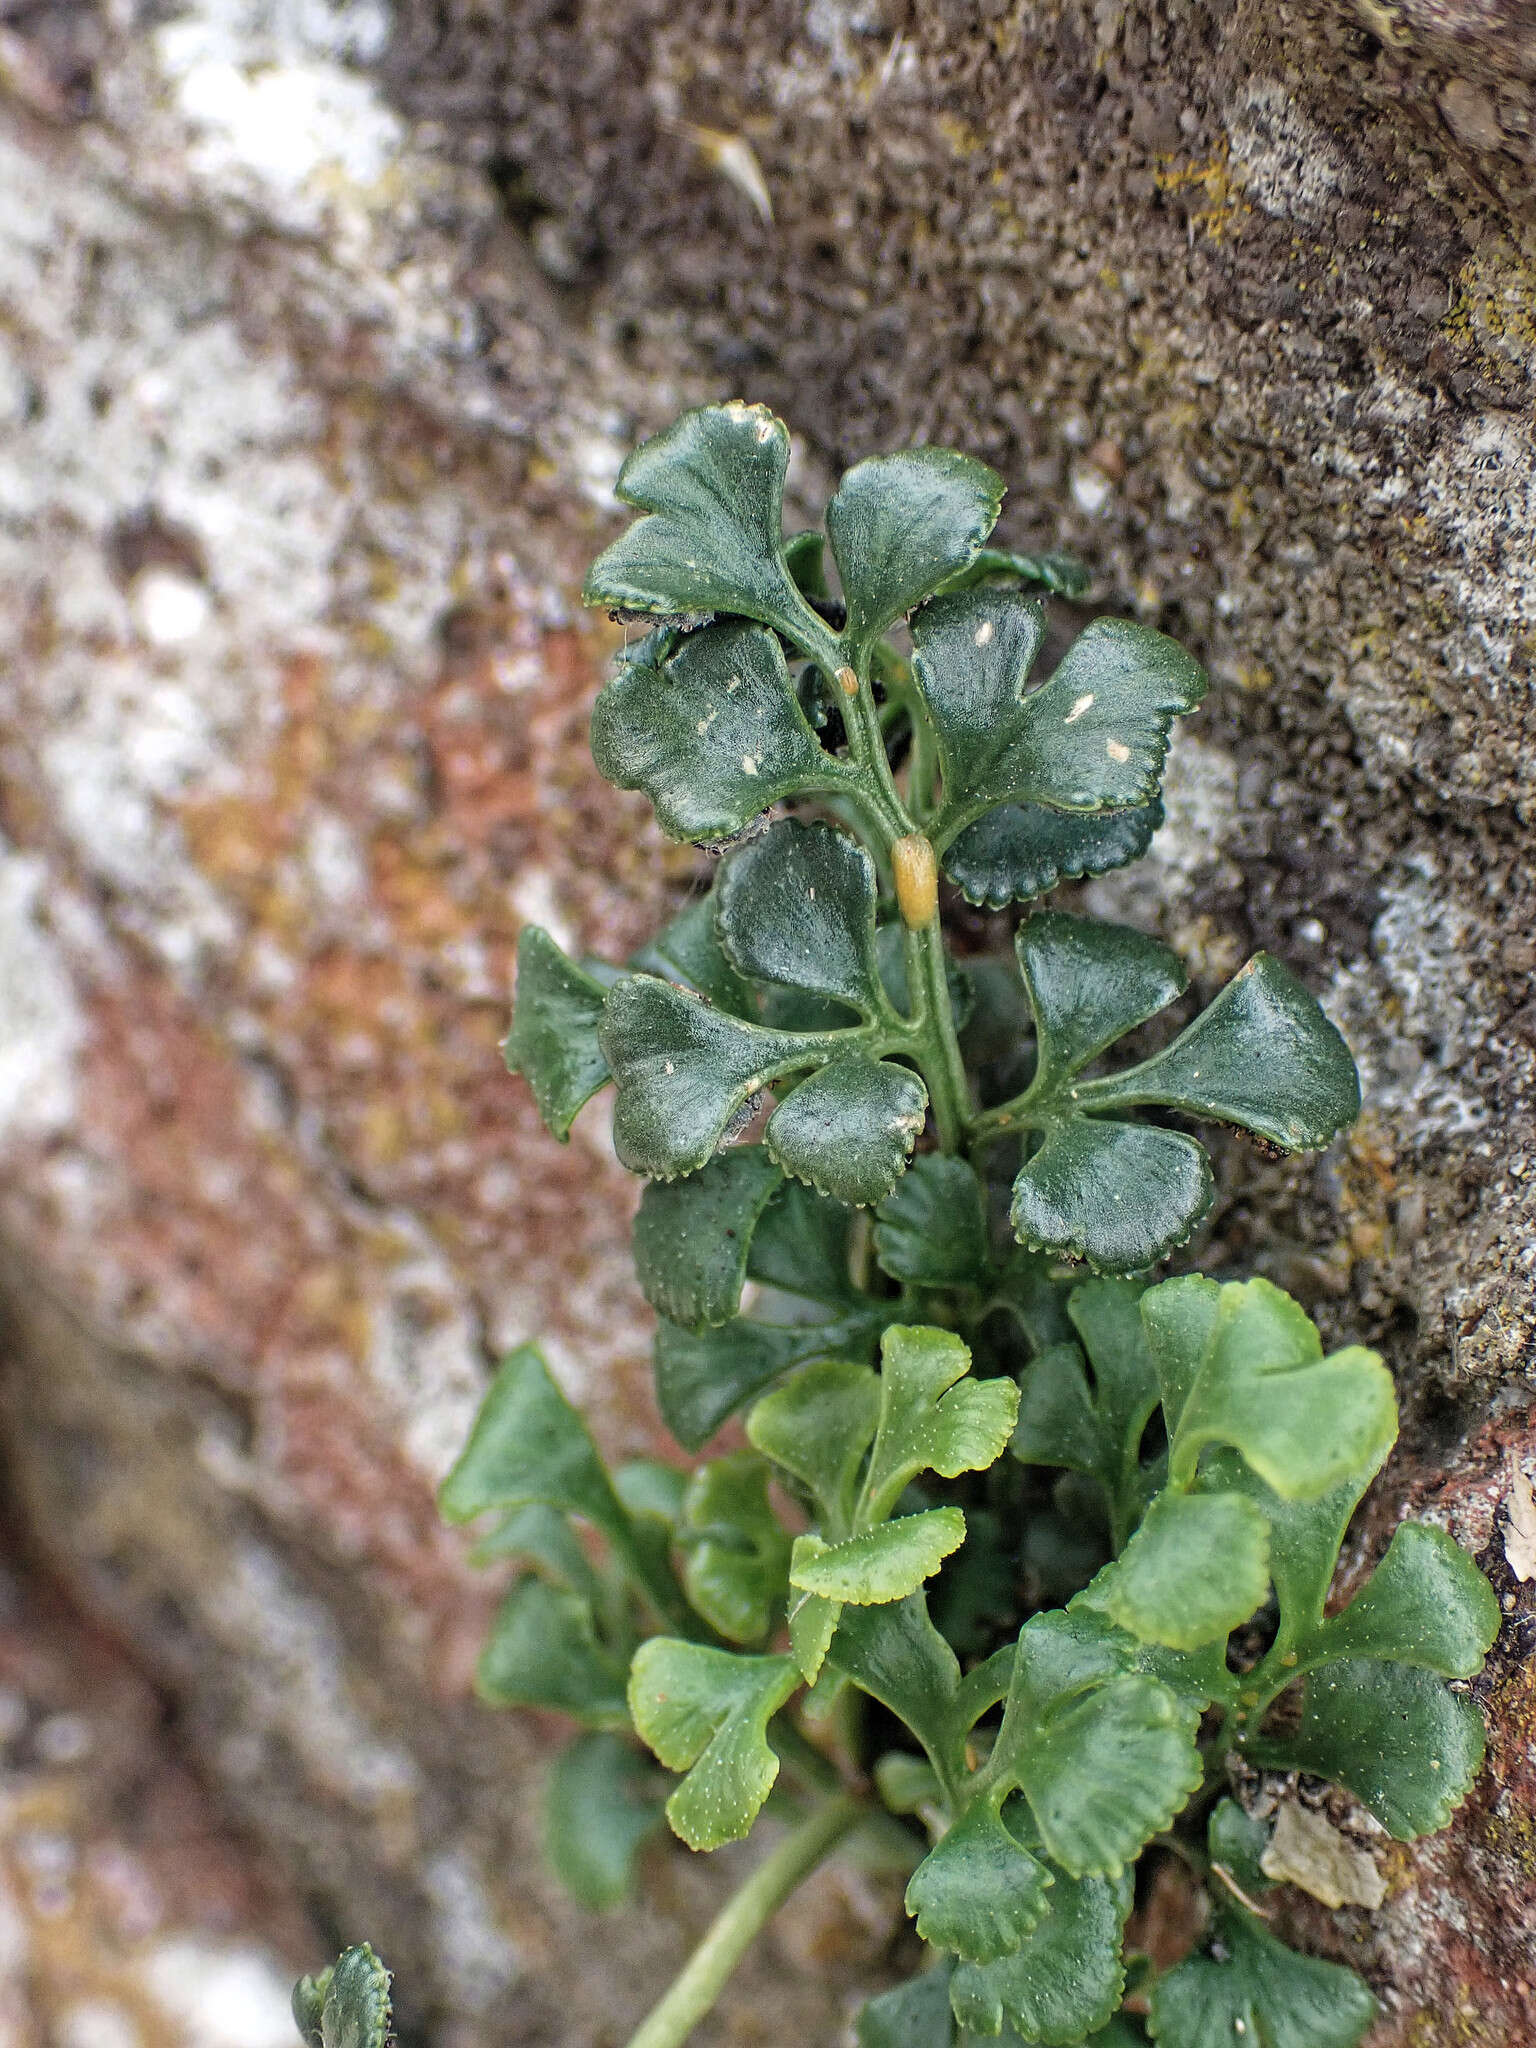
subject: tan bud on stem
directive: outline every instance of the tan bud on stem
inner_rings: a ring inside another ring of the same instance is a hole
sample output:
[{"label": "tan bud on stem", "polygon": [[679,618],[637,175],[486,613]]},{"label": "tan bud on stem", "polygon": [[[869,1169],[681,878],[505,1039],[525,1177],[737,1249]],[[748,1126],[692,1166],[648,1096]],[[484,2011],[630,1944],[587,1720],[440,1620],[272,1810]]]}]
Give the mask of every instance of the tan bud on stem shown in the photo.
[{"label": "tan bud on stem", "polygon": [[845,695],[851,698],[857,696],[859,687],[857,675],[852,667],[845,666],[837,670],[837,679]]},{"label": "tan bud on stem", "polygon": [[898,904],[904,922],[909,929],[917,930],[928,926],[937,909],[937,876],[935,855],[931,842],[923,834],[910,834],[895,841],[891,848],[891,860]]}]

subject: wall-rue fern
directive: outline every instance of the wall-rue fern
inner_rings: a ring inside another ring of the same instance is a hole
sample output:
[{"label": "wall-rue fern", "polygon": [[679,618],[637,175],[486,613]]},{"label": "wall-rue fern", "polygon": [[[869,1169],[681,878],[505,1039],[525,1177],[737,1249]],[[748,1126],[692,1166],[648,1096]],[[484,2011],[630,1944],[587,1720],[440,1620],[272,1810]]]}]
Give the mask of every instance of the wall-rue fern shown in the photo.
[{"label": "wall-rue fern", "polygon": [[[1397,1434],[1393,1383],[1377,1356],[1356,1346],[1327,1355],[1303,1310],[1268,1282],[1144,1277],[1207,1213],[1214,1179],[1191,1122],[1232,1125],[1287,1153],[1324,1147],[1359,1111],[1349,1050],[1296,977],[1260,953],[1162,1049],[1128,1062],[1115,1048],[1186,992],[1177,954],[1139,932],[1044,908],[1023,915],[1010,959],[950,956],[937,882],[995,910],[1137,859],[1162,821],[1159,787],[1172,722],[1201,702],[1204,674],[1171,639],[1124,619],[1094,620],[1039,683],[1045,594],[1082,591],[1075,564],[988,548],[1004,486],[982,463],[930,448],[862,462],[844,476],[820,533],[783,535],[787,430],[761,406],[693,411],[630,457],[618,491],[642,515],[591,569],[587,601],[660,622],[621,658],[592,715],[593,755],[610,781],[647,793],[669,834],[727,845],[709,889],[623,970],[568,958],[542,930],[523,933],[508,1057],[559,1139],[588,1098],[611,1082],[618,1156],[647,1180],[633,1240],[640,1283],[660,1318],[654,1365],[660,1414],[688,1453],[740,1415],[746,1444],[687,1471],[647,1461],[609,1471],[532,1345],[503,1363],[441,1501],[450,1522],[484,1522],[477,1557],[517,1565],[478,1668],[486,1701],[560,1709],[585,1729],[554,1767],[546,1814],[553,1867],[594,1908],[622,1900],[660,1819],[699,1852],[743,1838],[767,1806],[780,1832],[632,2045],[681,2043],[777,1904],[851,1830],[879,1830],[911,1870],[905,1895],[927,1962],[861,2016],[863,2048],[946,2048],[955,2041],[1353,2048],[1376,2010],[1357,1975],[1283,1946],[1262,1915],[1269,1824],[1244,1810],[1235,1762],[1331,1779],[1402,1841],[1443,1826],[1480,1767],[1479,1711],[1446,1683],[1477,1672],[1499,1621],[1487,1583],[1443,1532],[1405,1523],[1367,1584],[1331,1616],[1326,1599],[1348,1521]],[[1207,1884],[1211,1916],[1197,1952],[1160,1973],[1123,1940],[1147,1856],[1178,1854]],[[316,2048],[381,2048],[388,1988],[369,1950],[296,1994],[301,2026]]]}]

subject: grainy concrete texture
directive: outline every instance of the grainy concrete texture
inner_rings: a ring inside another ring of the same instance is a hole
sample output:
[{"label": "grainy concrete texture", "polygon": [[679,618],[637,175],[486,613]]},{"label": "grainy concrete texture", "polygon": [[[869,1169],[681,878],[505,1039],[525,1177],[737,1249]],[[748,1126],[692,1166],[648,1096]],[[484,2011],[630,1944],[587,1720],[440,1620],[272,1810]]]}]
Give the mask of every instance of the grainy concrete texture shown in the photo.
[{"label": "grainy concrete texture", "polygon": [[[1535,1603],[1502,1554],[1511,1475],[1536,1468],[1532,1408],[1536,1049],[1532,658],[1536,645],[1536,9],[1526,0],[1073,0],[699,0],[198,0],[185,12],[123,0],[14,0],[0,10],[0,1223],[7,1334],[1,1412],[11,1514],[30,1555],[133,1659],[219,1803],[290,1889],[269,1938],[372,1936],[399,1970],[403,2023],[451,2044],[618,2041],[713,1903],[715,1867],[656,1853],[645,1908],[598,1923],[563,1905],[539,1870],[532,1811],[550,1730],[476,1708],[466,1678],[491,1597],[430,1505],[499,1344],[539,1331],[613,1452],[652,1446],[644,1314],[626,1270],[632,1188],[608,1160],[600,1108],[557,1148],[497,1063],[513,942],[526,918],[599,951],[633,945],[697,866],[590,771],[584,717],[613,633],[574,608],[581,565],[614,526],[610,485],[625,446],[702,396],[765,398],[797,429],[804,510],[843,460],[916,437],[962,444],[1008,477],[1007,536],[1082,552],[1101,607],[1128,609],[1190,641],[1218,686],[1173,757],[1170,824],[1148,864],[1087,891],[1092,907],[1161,929],[1209,990],[1258,943],[1291,960],[1353,1036],[1370,1106],[1325,1161],[1270,1167],[1233,1147],[1200,1257],[1215,1270],[1272,1273],[1337,1336],[1380,1343],[1400,1376],[1406,1437],[1349,1561],[1363,1566],[1405,1508],[1439,1517],[1489,1566],[1510,1618],[1485,1681],[1491,1768],[1448,1837],[1380,1850],[1385,1906],[1296,1913],[1314,1947],[1357,1960],[1386,2003],[1378,2044],[1506,2043],[1536,2036]],[[892,1955],[892,1898],[839,1868],[767,1940],[701,2041],[835,2040]]]}]

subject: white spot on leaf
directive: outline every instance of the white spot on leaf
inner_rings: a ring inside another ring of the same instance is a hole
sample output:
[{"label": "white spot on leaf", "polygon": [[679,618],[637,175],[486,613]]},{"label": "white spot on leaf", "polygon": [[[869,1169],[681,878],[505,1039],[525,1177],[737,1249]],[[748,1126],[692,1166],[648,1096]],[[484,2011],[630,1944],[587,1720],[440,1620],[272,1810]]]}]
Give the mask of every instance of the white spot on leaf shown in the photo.
[{"label": "white spot on leaf", "polygon": [[993,640],[995,630],[993,621],[989,619],[983,621],[976,631],[974,638],[975,645],[979,648],[985,648]]},{"label": "white spot on leaf", "polygon": [[1095,694],[1090,692],[1082,695],[1075,701],[1064,722],[1069,724],[1075,722],[1085,714],[1092,706],[1095,701]]},{"label": "white spot on leaf", "polygon": [[1106,742],[1106,750],[1109,758],[1117,763],[1123,764],[1131,759],[1130,749],[1121,742],[1111,739]]}]

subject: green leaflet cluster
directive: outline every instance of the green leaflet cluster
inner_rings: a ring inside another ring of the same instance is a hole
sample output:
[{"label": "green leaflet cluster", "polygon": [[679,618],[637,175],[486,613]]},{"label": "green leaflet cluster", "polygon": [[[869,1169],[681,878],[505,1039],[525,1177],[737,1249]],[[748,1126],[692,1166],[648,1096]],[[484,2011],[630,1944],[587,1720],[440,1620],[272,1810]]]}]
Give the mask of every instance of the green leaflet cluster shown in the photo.
[{"label": "green leaflet cluster", "polygon": [[387,2048],[391,2024],[390,1974],[367,1943],[348,1949],[319,1975],[302,1977],[293,1988],[292,2011],[305,2048]]},{"label": "green leaflet cluster", "polygon": [[[1293,974],[1260,953],[1192,1018],[1119,1049],[1188,991],[1178,955],[1142,933],[1036,905],[1053,887],[1134,861],[1161,824],[1160,780],[1173,721],[1200,703],[1205,678],[1175,643],[1133,621],[1095,619],[1039,681],[1046,595],[1084,592],[1077,565],[988,546],[1003,486],[984,464],[930,448],[860,463],[843,478],[820,533],[783,535],[787,432],[764,408],[736,404],[689,413],[626,464],[619,494],[642,515],[590,571],[588,601],[657,622],[620,660],[592,715],[593,754],[610,781],[647,793],[665,830],[721,854],[707,889],[622,970],[568,957],[537,927],[522,933],[508,1057],[556,1138],[610,1084],[617,1154],[646,1181],[633,1234],[638,1281],[658,1315],[654,1378],[661,1417],[689,1454],[738,1417],[733,1447],[686,1470],[646,1460],[609,1470],[533,1345],[504,1361],[441,1497],[449,1521],[479,1524],[478,1560],[511,1571],[477,1674],[487,1702],[559,1710],[583,1729],[552,1772],[545,1822],[555,1870],[593,1908],[627,1896],[642,1846],[665,1825],[699,1852],[742,1839],[764,1811],[790,1824],[637,2036],[634,2048],[680,2043],[772,1905],[851,1825],[883,1829],[931,1965],[864,2011],[862,2048],[946,2048],[963,2042],[1353,2048],[1376,2011],[1359,1978],[1277,1942],[1259,1912],[1270,1831],[1230,1795],[1229,1761],[1331,1780],[1401,1840],[1443,1826],[1481,1762],[1481,1718],[1454,1683],[1477,1672],[1500,1619],[1489,1586],[1449,1536],[1407,1523],[1342,1612],[1327,1603],[1349,1519],[1396,1438],[1396,1399],[1381,1360],[1356,1346],[1328,1355],[1302,1309],[1268,1283],[1144,1277],[1210,1209],[1213,1167],[1189,1123],[1233,1125],[1281,1153],[1321,1148],[1356,1116],[1359,1084],[1346,1045]],[[1125,1947],[1139,1876],[1169,1843],[1209,1880],[1210,1924],[1192,1956],[1159,1974]],[[940,924],[939,875],[977,906],[1024,906],[1004,954],[953,959]]]},{"label": "green leaflet cluster", "polygon": [[[1137,933],[1045,912],[1018,934],[1018,983],[990,990],[992,1008],[1027,1005],[1034,1058],[1027,1086],[986,1106],[966,1083],[955,1021],[978,996],[963,969],[948,973],[936,914],[899,886],[904,865],[939,865],[979,903],[1028,902],[1063,879],[1103,873],[1143,853],[1159,818],[1158,790],[1173,721],[1201,702],[1206,678],[1177,644],[1134,621],[1095,619],[1037,685],[1045,613],[1026,585],[1063,580],[1031,560],[982,549],[1002,499],[1001,479],[968,457],[926,448],[861,463],[846,475],[826,514],[842,602],[825,600],[821,537],[781,535],[788,434],[766,409],[737,405],[692,412],[629,460],[618,491],[645,513],[590,571],[588,600],[671,620],[627,652],[593,710],[593,755],[610,781],[646,792],[671,835],[701,842],[734,837],[788,798],[817,801],[820,819],[779,818],[725,855],[709,895],[618,978],[571,961],[536,927],[523,935],[508,1063],[528,1078],[549,1128],[564,1137],[583,1102],[612,1080],[615,1148],[625,1165],[659,1183],[696,1175],[770,1095],[761,1142],[782,1173],[849,1207],[878,1204],[897,1184],[930,1117],[946,1153],[1003,1141],[1022,1150],[1011,1210],[1019,1242],[1109,1271],[1141,1270],[1191,1233],[1214,1195],[1209,1160],[1197,1140],[1134,1114],[1152,1108],[1239,1126],[1285,1151],[1323,1146],[1358,1113],[1358,1082],[1345,1045],[1307,992],[1275,959],[1259,954],[1187,1030],[1152,1058],[1088,1078],[1085,1069],[1185,991],[1177,956]],[[883,637],[909,618],[910,659]]]},{"label": "green leaflet cluster", "polygon": [[[1064,2044],[1098,2038],[1126,1989],[1122,1939],[1138,1857],[1188,1812],[1201,1839],[1229,1752],[1342,1785],[1400,1840],[1441,1827],[1473,1781],[1484,1747],[1479,1711],[1445,1683],[1477,1671],[1500,1619],[1487,1581],[1443,1531],[1405,1523],[1366,1585],[1333,1617],[1324,1604],[1348,1518],[1396,1436],[1395,1396],[1379,1358],[1356,1347],[1324,1357],[1314,1325],[1266,1281],[1221,1285],[1191,1276],[1158,1284],[1094,1278],[1066,1293],[1068,1339],[1044,1348],[1022,1378],[976,1377],[967,1345],[950,1330],[888,1323],[876,1366],[829,1358],[800,1365],[749,1407],[745,1449],[700,1465],[663,1512],[653,1490],[632,1510],[601,1489],[588,1433],[531,1349],[507,1361],[443,1498],[452,1519],[492,1514],[495,1547],[532,1512],[602,1533],[603,1561],[562,1573],[554,1543],[530,1551],[481,1659],[487,1697],[560,1707],[599,1730],[624,1725],[615,1691],[621,1642],[630,1644],[627,1719],[675,1781],[665,1793],[612,1735],[588,1736],[557,1771],[550,1817],[556,1863],[589,1902],[621,1896],[627,1863],[663,1810],[674,1832],[701,1851],[744,1837],[803,1742],[786,1711],[800,1694],[811,1728],[829,1725],[850,1689],[894,1714],[912,1745],[866,1761],[891,1808],[919,1815],[934,1841],[907,1884],[907,1907],[940,1963],[869,2009],[862,2039],[930,2048],[968,2034]],[[933,1615],[965,1543],[974,1476],[1039,1465],[1090,1479],[1100,1494],[1111,1557],[1064,1606],[1034,1613],[988,1655],[961,1661]],[[1213,2048],[1250,2012],[1256,2039],[1327,2048],[1358,2041],[1376,2007],[1349,1971],[1295,1957],[1214,1877],[1212,1943],[1150,1986],[1150,2028],[1175,2048]],[[558,1637],[525,1634],[527,1588],[557,1584],[583,1651],[626,1606],[628,1617],[580,1700]],[[1268,1830],[1224,1800],[1209,1826],[1249,1830],[1247,1860],[1258,1872]],[[1272,1621],[1263,1654],[1228,1653],[1255,1616]],[[1231,1875],[1233,1854],[1218,1841],[1208,1857]],[[1164,1448],[1141,1453],[1157,1415]],[[1300,2029],[1308,2000],[1327,2018]]]}]

